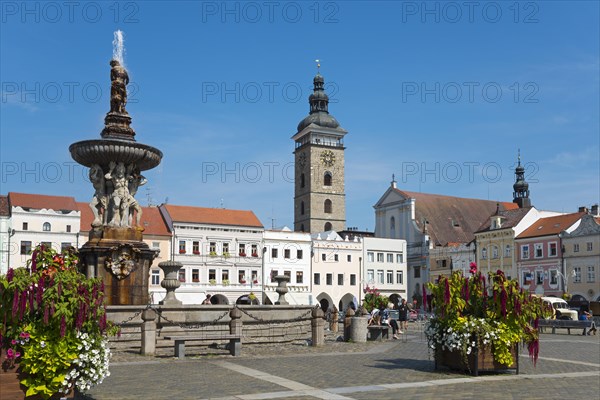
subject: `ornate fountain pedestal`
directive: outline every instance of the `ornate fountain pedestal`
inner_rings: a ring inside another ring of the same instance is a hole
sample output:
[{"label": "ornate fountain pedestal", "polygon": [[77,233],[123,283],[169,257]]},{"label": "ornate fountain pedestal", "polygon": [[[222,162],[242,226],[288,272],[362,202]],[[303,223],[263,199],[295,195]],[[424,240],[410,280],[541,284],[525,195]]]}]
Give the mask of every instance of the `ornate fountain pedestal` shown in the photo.
[{"label": "ornate fountain pedestal", "polygon": [[142,241],[142,230],[131,228],[105,228],[104,233],[99,229],[95,229],[90,232],[89,241],[79,249],[80,256],[86,276],[102,278],[105,286],[105,293],[108,305],[143,305],[149,302],[149,274],[151,264],[158,252],[149,248],[147,244]]},{"label": "ornate fountain pedestal", "polygon": [[149,299],[149,271],[153,260],[159,253],[150,249],[143,239],[141,223],[142,207],[135,198],[138,188],[146,183],[146,178],[140,172],[156,167],[162,159],[162,152],[153,147],[135,141],[135,131],[130,127],[131,119],[125,107],[127,100],[126,86],[129,82],[127,71],[119,60],[114,59],[110,61],[111,69],[111,92],[110,109],[105,118],[105,126],[101,133],[101,139],[86,140],[74,143],[69,148],[72,158],[79,163],[90,168],[89,176],[95,192],[89,205],[94,217],[88,241],[80,248],[81,270],[89,277],[101,277],[105,287],[104,291],[109,305],[140,305],[147,304]]}]

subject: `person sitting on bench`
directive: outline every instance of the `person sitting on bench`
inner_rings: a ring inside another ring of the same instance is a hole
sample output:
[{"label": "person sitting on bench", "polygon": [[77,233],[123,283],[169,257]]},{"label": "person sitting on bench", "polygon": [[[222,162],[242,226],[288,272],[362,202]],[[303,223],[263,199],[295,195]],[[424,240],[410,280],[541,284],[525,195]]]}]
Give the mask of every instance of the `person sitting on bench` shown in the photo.
[{"label": "person sitting on bench", "polygon": [[595,321],[593,319],[592,314],[587,311],[584,310],[580,316],[580,320],[585,321],[590,320],[591,322],[590,328],[584,327],[582,335],[590,335],[590,333],[596,334],[597,329],[595,325]]},{"label": "person sitting on bench", "polygon": [[382,317],[381,321],[381,325],[387,325],[392,327],[393,337],[395,339],[400,339],[397,335],[398,332],[403,333],[399,330],[398,325],[396,320],[392,318],[390,318],[390,310],[393,309],[393,303],[389,303],[387,308],[383,309],[383,307],[381,308],[379,313]]}]

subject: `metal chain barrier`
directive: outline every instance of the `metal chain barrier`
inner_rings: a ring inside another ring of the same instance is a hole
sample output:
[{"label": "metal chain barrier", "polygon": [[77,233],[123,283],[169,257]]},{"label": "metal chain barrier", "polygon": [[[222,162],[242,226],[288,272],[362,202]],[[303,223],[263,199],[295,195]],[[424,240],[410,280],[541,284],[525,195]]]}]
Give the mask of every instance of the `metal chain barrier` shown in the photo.
[{"label": "metal chain barrier", "polygon": [[158,317],[163,319],[167,322],[171,324],[175,325],[183,329],[198,329],[213,325],[215,325],[224,318],[229,315],[229,311],[225,311],[223,314],[212,321],[198,324],[188,324],[176,322],[169,319],[163,315],[161,310],[157,308]]}]

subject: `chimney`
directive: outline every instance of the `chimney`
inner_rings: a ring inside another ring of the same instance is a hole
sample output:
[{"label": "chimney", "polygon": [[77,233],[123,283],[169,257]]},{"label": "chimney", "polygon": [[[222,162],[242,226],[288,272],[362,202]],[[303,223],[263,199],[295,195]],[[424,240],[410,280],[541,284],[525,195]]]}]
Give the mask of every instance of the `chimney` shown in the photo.
[{"label": "chimney", "polygon": [[588,213],[588,211],[587,207],[583,206],[581,206],[578,208],[578,212],[581,212]]},{"label": "chimney", "polygon": [[597,204],[595,204],[591,206],[591,214],[594,216],[600,216],[598,207],[600,206]]}]

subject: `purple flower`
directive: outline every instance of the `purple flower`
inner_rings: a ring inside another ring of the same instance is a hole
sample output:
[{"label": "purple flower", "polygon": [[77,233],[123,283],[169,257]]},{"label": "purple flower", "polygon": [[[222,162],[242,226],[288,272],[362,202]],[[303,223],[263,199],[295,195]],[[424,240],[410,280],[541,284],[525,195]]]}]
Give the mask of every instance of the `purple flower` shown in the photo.
[{"label": "purple flower", "polygon": [[6,275],[6,280],[7,278],[8,283],[11,283],[13,279],[14,275],[14,270],[13,268],[9,268]]},{"label": "purple flower", "polygon": [[8,359],[12,359],[15,358],[15,353],[13,349],[11,348],[10,347],[7,351],[7,357]]},{"label": "purple flower", "polygon": [[65,336],[66,332],[66,322],[64,314],[61,318],[60,329],[60,336],[63,337]]}]

